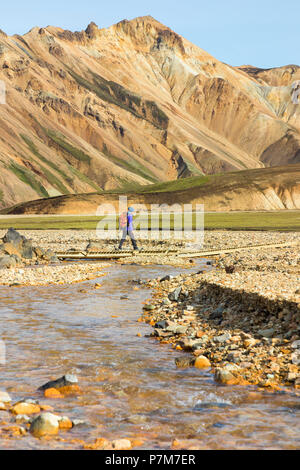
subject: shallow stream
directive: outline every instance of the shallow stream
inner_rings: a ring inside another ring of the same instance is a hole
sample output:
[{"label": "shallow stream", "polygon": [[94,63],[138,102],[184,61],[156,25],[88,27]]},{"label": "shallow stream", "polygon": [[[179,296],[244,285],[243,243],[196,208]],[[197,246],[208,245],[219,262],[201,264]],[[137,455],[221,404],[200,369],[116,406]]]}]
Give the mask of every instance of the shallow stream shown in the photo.
[{"label": "shallow stream", "polygon": [[[136,322],[142,312],[143,302],[151,296],[151,291],[142,287],[135,291],[129,280],[156,278],[168,274],[178,275],[183,269],[168,266],[113,265],[106,270],[108,275],[99,279],[103,287],[93,290],[96,280],[70,285],[40,287],[0,288],[0,337],[6,344],[6,364],[0,367],[0,389],[8,391],[14,402],[24,398],[40,399],[40,403],[51,404],[57,413],[86,421],[87,425],[75,427],[70,431],[59,434],[66,441],[38,440],[28,434],[22,438],[5,439],[0,435],[0,448],[26,449],[79,448],[74,439],[82,439],[91,443],[96,437],[117,438],[138,438],[144,440],[139,449],[169,449],[174,438],[186,446],[201,449],[298,449],[300,442],[300,399],[293,391],[276,393],[259,392],[255,387],[221,386],[215,383],[211,373],[193,368],[182,370],[176,368],[174,358],[181,353],[148,337],[152,330],[149,325]],[[38,387],[51,379],[60,377],[68,372],[76,373],[83,393],[77,397],[52,400],[43,398],[36,391]],[[189,271],[200,270],[198,264]],[[128,299],[120,299],[127,294]]]}]

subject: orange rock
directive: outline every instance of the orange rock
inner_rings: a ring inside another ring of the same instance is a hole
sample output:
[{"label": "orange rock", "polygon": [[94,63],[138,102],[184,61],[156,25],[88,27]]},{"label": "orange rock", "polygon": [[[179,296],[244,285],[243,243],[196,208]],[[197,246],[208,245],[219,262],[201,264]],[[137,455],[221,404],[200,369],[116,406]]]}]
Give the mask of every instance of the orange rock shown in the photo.
[{"label": "orange rock", "polygon": [[205,335],[205,332],[200,330],[198,332],[197,330],[196,337],[199,338],[200,338]]},{"label": "orange rock", "polygon": [[63,395],[81,394],[81,390],[79,386],[77,385],[69,385],[67,386],[62,387],[58,389],[57,390]]},{"label": "orange rock", "polygon": [[47,398],[63,398],[63,397],[62,393],[58,390],[54,388],[49,388],[44,391],[44,396]]},{"label": "orange rock", "polygon": [[73,426],[72,421],[67,417],[63,417],[59,422],[59,429],[64,430],[71,429]]},{"label": "orange rock", "polygon": [[285,348],[282,348],[280,349],[283,354],[290,354],[291,351]]},{"label": "orange rock", "polygon": [[245,339],[243,343],[243,344],[245,348],[253,347],[257,342],[258,341],[253,338],[248,338],[250,339]]},{"label": "orange rock", "polygon": [[176,439],[174,439],[172,443],[172,448],[177,448],[181,446],[181,443]]},{"label": "orange rock", "polygon": [[104,438],[97,438],[93,444],[84,444],[84,449],[89,450],[102,450],[111,446],[108,440]]},{"label": "orange rock", "polygon": [[5,433],[7,433],[13,437],[17,437],[26,433],[26,432],[22,427],[13,425],[12,426],[8,426],[3,428],[2,431]]},{"label": "orange rock", "polygon": [[197,368],[201,369],[206,368],[210,368],[211,366],[211,364],[208,358],[204,356],[198,356],[195,361],[194,366]]},{"label": "orange rock", "polygon": [[29,415],[32,414],[40,413],[41,410],[39,405],[25,402],[19,402],[10,408],[10,412],[14,414],[14,415],[23,414]]},{"label": "orange rock", "polygon": [[139,447],[143,445],[145,441],[143,439],[137,438],[132,438],[134,439],[130,439],[132,447]]}]

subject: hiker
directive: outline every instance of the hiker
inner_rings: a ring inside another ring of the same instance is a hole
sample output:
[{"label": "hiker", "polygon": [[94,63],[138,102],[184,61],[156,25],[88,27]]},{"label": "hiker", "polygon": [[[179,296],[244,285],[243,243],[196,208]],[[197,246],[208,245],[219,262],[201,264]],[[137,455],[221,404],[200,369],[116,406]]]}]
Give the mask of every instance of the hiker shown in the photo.
[{"label": "hiker", "polygon": [[120,229],[122,230],[122,238],[119,245],[118,249],[122,251],[122,247],[126,239],[127,235],[129,235],[134,250],[138,250],[137,244],[133,233],[133,215],[134,211],[135,211],[133,207],[129,207],[127,213],[125,212],[120,215],[119,222]]}]

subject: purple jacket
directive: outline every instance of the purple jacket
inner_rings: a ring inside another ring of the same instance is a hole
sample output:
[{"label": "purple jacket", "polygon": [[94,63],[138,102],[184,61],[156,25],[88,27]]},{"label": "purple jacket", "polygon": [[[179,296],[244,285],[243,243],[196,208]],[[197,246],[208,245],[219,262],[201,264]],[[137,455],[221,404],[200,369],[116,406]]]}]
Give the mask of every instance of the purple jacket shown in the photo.
[{"label": "purple jacket", "polygon": [[133,214],[130,212],[128,212],[127,215],[127,230],[133,230]]}]

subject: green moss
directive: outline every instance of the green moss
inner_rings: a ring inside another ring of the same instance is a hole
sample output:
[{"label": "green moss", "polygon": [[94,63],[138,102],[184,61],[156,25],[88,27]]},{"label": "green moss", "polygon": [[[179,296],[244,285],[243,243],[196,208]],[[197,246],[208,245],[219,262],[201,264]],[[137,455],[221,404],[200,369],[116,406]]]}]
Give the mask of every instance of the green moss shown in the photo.
[{"label": "green moss", "polygon": [[4,194],[2,190],[0,190],[0,202],[4,201],[3,200]]},{"label": "green moss", "polygon": [[149,111],[150,111],[155,123],[162,129],[166,129],[168,128],[169,120],[168,116],[162,111],[154,101],[146,101],[145,104]]},{"label": "green moss", "polygon": [[98,97],[104,101],[108,102],[124,109],[130,112],[136,116],[136,117],[140,117],[137,111],[134,106],[134,104],[139,105],[141,98],[133,94],[117,83],[108,81],[96,74],[92,74],[93,78],[93,82],[92,83],[87,80],[79,75],[75,72],[69,68],[69,73],[76,81],[79,85],[95,93]]},{"label": "green moss", "polygon": [[87,176],[82,173],[78,170],[70,165],[68,165],[69,168],[72,173],[80,180],[85,183],[86,183],[99,192],[102,192],[102,189],[94,182]]},{"label": "green moss", "polygon": [[106,80],[102,77],[94,73],[90,72],[93,78],[93,83],[90,82],[69,68],[69,72],[79,85],[96,94],[101,99],[117,106],[129,112],[139,119],[147,120],[160,129],[165,129],[168,127],[169,119],[166,114],[162,111],[154,101],[146,101],[144,105],[150,112],[152,119],[146,118],[146,112],[143,106],[143,102],[141,97],[115,82]]},{"label": "green moss", "polygon": [[[37,148],[30,138],[22,134],[21,133],[21,137],[25,142],[31,151],[34,155],[52,168],[66,180],[68,184],[72,184],[73,180],[69,177],[56,165],[50,161],[40,154]],[[40,166],[44,174],[51,185],[55,187],[63,194],[70,194],[70,192],[60,180],[52,173],[46,168],[40,164]]]},{"label": "green moss", "polygon": [[51,185],[55,187],[63,194],[70,194],[70,192],[60,180],[52,173],[46,168],[44,166],[40,165],[41,168],[44,174]]},{"label": "green moss", "polygon": [[125,179],[126,178],[117,177],[116,179],[118,180],[120,185],[118,189],[114,190],[114,192],[118,192],[122,193],[127,192],[134,192],[140,188],[140,184],[136,183],[136,182]]},{"label": "green moss", "polygon": [[152,185],[142,186],[136,189],[137,194],[146,193],[169,192],[189,189],[201,186],[207,183],[211,180],[211,176],[200,176],[198,177],[194,177],[184,178],[172,181],[153,184]]},{"label": "green moss", "polygon": [[37,148],[30,138],[25,135],[21,134],[21,138],[25,141],[32,153],[42,161],[49,166],[59,174],[60,174],[65,181],[70,185],[72,184],[73,180],[70,176],[69,176],[60,168],[53,162],[42,155],[39,152]]},{"label": "green moss", "polygon": [[[52,140],[66,151],[79,160],[90,161],[90,157],[78,149],[65,142],[63,134],[46,129],[38,123],[48,137]],[[74,178],[72,178],[65,173],[55,164],[40,154],[36,146],[28,136],[21,134],[21,138],[25,141],[32,153],[60,174],[65,181],[71,186],[73,186]],[[79,180],[88,184],[97,191],[101,191],[101,188],[89,178],[71,165],[67,164],[68,168],[72,174],[76,176]],[[55,177],[51,172],[40,165],[48,179],[50,183],[57,187],[58,190],[64,194],[70,194],[70,191],[64,186],[62,182]]]},{"label": "green moss", "polygon": [[128,154],[130,160],[124,160],[110,153],[105,144],[104,144],[102,149],[102,153],[110,159],[110,160],[118,166],[130,172],[138,175],[149,181],[156,182],[157,179],[150,170],[135,160]]},{"label": "green moss", "polygon": [[14,162],[12,162],[7,168],[11,170],[21,181],[28,185],[38,194],[42,197],[44,197],[48,198],[49,196],[48,192],[46,190],[39,181],[37,181],[33,174],[30,171]]},{"label": "green moss", "polygon": [[65,141],[65,139],[61,137],[56,133],[53,131],[49,129],[44,129],[48,137],[53,141],[60,147],[72,156],[79,161],[84,162],[90,164],[91,158],[91,157],[78,148],[72,146],[72,145]]}]

